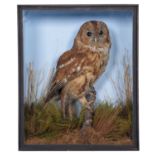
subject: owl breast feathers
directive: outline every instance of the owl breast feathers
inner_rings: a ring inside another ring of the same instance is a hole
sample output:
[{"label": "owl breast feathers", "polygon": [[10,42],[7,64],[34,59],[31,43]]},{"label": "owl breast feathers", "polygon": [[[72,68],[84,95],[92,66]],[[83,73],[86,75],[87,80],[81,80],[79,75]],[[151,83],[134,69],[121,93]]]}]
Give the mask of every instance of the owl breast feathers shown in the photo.
[{"label": "owl breast feathers", "polygon": [[108,61],[109,55],[109,50],[111,46],[111,44],[108,27],[107,27],[105,23],[100,21],[91,21],[84,23],[81,27],[75,38],[73,46],[70,50],[62,54],[59,59],[57,64],[56,71],[55,75],[52,81],[50,89],[47,96],[46,101],[49,101],[53,96],[58,95],[60,96],[63,105],[65,101],[69,99],[73,99],[78,100],[83,104],[87,104],[87,102],[85,98],[85,94],[90,87],[93,86],[94,83],[104,71]]}]

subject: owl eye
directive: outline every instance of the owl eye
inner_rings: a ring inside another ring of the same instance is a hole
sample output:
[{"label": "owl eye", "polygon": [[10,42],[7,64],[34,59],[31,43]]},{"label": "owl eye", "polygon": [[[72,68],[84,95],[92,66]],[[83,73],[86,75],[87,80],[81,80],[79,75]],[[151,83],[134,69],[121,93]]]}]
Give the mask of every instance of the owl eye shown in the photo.
[{"label": "owl eye", "polygon": [[92,32],[88,31],[87,34],[88,37],[92,36]]},{"label": "owl eye", "polygon": [[103,31],[101,30],[99,33],[99,35],[103,35]]}]

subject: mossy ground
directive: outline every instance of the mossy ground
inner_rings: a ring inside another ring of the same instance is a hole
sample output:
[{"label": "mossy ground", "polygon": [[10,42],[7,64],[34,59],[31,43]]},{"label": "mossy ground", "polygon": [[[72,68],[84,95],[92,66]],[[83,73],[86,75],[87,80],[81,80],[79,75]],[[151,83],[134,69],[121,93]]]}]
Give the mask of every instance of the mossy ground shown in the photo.
[{"label": "mossy ground", "polygon": [[130,101],[124,104],[118,104],[115,106],[109,103],[105,102],[98,104],[94,110],[93,124],[91,128],[84,129],[84,131],[81,129],[84,118],[84,108],[82,108],[81,112],[79,117],[75,117],[71,120],[67,119],[62,119],[61,111],[60,108],[56,102],[52,101],[44,109],[41,103],[34,104],[30,106],[27,104],[24,105],[24,112],[25,118],[24,122],[25,136],[25,143],[30,144],[131,144],[132,142],[132,102]]}]

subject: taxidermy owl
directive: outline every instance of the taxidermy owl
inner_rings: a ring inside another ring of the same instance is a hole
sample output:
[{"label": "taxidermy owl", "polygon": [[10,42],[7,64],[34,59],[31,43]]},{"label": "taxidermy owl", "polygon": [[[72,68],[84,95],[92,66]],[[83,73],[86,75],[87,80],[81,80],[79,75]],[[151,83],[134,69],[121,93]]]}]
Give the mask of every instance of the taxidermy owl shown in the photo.
[{"label": "taxidermy owl", "polygon": [[[53,97],[58,95],[60,97],[62,109],[63,116],[66,117],[66,107],[76,101],[78,101],[88,109],[88,111],[92,110],[91,104],[95,101],[96,92],[93,86],[95,82],[101,75],[105,70],[109,57],[109,52],[111,45],[110,37],[109,32],[107,25],[103,22],[99,21],[88,21],[82,25],[74,40],[74,43],[72,48],[61,55],[57,63],[56,70],[55,74],[50,85],[50,88],[47,95],[45,102],[47,102],[53,98]],[[89,113],[88,113],[86,123],[91,124],[91,117]]]}]

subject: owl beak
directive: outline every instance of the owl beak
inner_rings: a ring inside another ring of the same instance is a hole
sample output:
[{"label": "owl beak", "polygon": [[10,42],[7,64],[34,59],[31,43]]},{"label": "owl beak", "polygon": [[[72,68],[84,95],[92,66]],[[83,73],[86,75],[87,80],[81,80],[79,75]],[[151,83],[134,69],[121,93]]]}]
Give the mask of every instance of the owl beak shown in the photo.
[{"label": "owl beak", "polygon": [[95,46],[97,49],[98,45],[98,41],[97,38],[94,39]]}]

